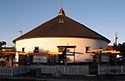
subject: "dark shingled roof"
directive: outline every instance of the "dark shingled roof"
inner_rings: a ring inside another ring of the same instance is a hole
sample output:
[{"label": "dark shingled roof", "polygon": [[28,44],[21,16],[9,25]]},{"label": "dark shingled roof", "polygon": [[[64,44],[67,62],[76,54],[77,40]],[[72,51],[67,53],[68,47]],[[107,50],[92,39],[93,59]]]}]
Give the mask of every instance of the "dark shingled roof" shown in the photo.
[{"label": "dark shingled roof", "polygon": [[87,27],[86,26],[79,23],[66,16],[65,15],[65,14],[62,8],[61,8],[59,12],[59,15],[56,17],[41,25],[34,29],[19,37],[13,41],[14,43],[18,40],[32,38],[37,38],[42,37],[40,38],[51,37],[72,37],[83,38],[87,38],[98,39],[106,41],[109,43],[111,41],[109,40],[103,36],[92,30]]}]

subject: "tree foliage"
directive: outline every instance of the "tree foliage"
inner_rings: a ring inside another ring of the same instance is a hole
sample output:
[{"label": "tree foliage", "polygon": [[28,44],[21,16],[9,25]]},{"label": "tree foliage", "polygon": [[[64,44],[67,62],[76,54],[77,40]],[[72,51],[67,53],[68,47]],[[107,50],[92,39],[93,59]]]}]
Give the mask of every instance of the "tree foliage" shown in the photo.
[{"label": "tree foliage", "polygon": [[125,42],[121,43],[123,44],[119,43],[118,45],[114,44],[114,50],[120,51],[122,55],[123,54],[125,57]]},{"label": "tree foliage", "polygon": [[0,47],[3,47],[1,46],[6,45],[6,42],[5,41],[1,41],[0,43]]}]

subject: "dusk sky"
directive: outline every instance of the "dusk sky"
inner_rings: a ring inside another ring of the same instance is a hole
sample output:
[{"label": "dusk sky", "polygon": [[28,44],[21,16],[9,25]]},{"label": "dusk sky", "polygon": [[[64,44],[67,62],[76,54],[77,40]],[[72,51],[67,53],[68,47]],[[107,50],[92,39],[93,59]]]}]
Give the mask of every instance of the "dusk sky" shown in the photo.
[{"label": "dusk sky", "polygon": [[[113,43],[114,41],[114,33],[117,32],[118,34],[118,42],[123,43],[121,42],[125,42],[125,0],[62,0],[63,4],[63,8],[65,12],[66,16],[70,17],[71,18],[76,21],[80,22],[80,23],[85,25],[91,29],[95,31],[112,41],[110,42]],[[58,15],[59,7],[59,0],[0,0],[0,38],[1,42],[2,40],[7,42],[7,45],[11,45],[13,44],[12,41],[22,34],[18,31],[23,31],[23,33],[25,33],[33,29],[47,21],[57,16]]]}]

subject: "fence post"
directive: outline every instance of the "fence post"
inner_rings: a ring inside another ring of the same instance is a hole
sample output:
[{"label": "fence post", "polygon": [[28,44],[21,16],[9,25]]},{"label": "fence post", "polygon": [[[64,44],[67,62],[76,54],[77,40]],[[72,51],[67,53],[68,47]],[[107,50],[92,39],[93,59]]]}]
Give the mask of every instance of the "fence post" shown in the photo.
[{"label": "fence post", "polygon": [[124,68],[122,64],[121,67],[121,74],[124,74]]},{"label": "fence post", "polygon": [[101,69],[100,71],[101,67],[100,69],[100,64],[98,64],[98,75],[102,74],[101,73]]}]

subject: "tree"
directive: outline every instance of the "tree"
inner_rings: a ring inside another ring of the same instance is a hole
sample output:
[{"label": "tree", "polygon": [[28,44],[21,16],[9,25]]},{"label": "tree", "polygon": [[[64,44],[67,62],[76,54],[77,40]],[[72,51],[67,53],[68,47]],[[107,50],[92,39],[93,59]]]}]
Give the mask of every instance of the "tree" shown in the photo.
[{"label": "tree", "polygon": [[125,55],[125,42],[122,44],[119,43],[118,45],[118,49],[123,55],[124,57]]},{"label": "tree", "polygon": [[123,56],[125,56],[125,42],[121,43],[123,44],[119,43],[118,45],[114,44],[113,48],[114,46],[114,50],[120,51]]},{"label": "tree", "polygon": [[0,44],[0,58],[5,56],[6,55],[2,54],[2,46],[7,44],[6,43],[5,41],[1,41]]},{"label": "tree", "polygon": [[0,47],[3,47],[1,46],[6,45],[6,42],[5,41],[1,41],[0,43]]}]

